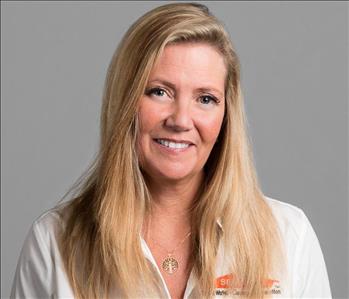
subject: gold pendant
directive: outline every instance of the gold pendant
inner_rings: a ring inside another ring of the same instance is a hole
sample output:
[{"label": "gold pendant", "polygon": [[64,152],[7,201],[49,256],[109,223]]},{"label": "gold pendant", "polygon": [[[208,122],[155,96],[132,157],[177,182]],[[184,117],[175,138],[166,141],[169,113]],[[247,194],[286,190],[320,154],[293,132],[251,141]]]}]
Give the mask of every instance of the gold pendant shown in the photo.
[{"label": "gold pendant", "polygon": [[179,264],[178,266],[178,261],[173,257],[170,254],[168,257],[163,260],[162,264],[162,268],[166,273],[171,274],[175,273],[177,271]]}]

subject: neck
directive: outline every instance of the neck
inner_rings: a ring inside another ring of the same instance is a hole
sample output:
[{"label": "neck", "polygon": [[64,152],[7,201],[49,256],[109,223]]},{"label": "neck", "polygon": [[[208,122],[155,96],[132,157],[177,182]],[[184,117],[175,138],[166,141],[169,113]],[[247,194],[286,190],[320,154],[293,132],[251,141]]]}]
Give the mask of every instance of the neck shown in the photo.
[{"label": "neck", "polygon": [[157,226],[157,230],[163,231],[166,230],[167,235],[180,236],[184,235],[191,229],[191,208],[199,190],[203,177],[203,173],[190,179],[183,181],[164,181],[154,180],[148,177],[146,178],[148,187],[152,197],[151,215],[147,215],[151,218],[151,225],[153,229]]},{"label": "neck", "polygon": [[148,187],[152,197],[152,207],[153,213],[163,214],[169,217],[174,219],[186,217],[190,216],[190,210],[197,194],[203,178],[203,173],[194,177],[185,180],[177,181],[169,181],[165,180],[161,181],[156,179],[154,180],[150,178],[147,179]]}]

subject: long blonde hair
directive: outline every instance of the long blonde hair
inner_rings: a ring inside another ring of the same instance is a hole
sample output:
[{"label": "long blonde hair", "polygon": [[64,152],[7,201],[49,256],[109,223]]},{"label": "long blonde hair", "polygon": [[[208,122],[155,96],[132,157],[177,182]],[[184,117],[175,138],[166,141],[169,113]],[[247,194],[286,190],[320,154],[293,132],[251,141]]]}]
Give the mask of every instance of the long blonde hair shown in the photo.
[{"label": "long blonde hair", "polygon": [[[194,222],[193,242],[196,250],[193,269],[198,277],[197,291],[201,298],[213,297],[215,288],[214,281],[218,244],[221,239],[230,263],[231,270],[244,287],[244,296],[250,298],[261,298],[265,297],[262,281],[274,274],[282,256],[282,248],[276,221],[269,206],[265,201],[257,180],[250,146],[245,128],[246,122],[240,86],[239,62],[228,35],[223,26],[209,11],[206,6],[195,3],[171,3],[151,10],[136,21],[125,34],[113,56],[106,77],[101,114],[100,149],[90,167],[64,197],[74,191],[72,198],[60,211],[65,224],[60,236],[59,245],[66,272],[76,298],[108,298],[109,291],[116,282],[123,298],[145,297],[141,290],[145,288],[148,296],[160,296],[153,270],[143,255],[139,238],[144,218],[151,206],[151,198],[139,166],[136,150],[137,128],[137,103],[145,90],[150,71],[166,45],[175,43],[196,42],[207,43],[219,50],[223,57],[228,70],[225,89],[226,110],[220,134],[205,167],[205,181],[192,209]],[[225,233],[220,235],[216,223],[219,218]]]}]

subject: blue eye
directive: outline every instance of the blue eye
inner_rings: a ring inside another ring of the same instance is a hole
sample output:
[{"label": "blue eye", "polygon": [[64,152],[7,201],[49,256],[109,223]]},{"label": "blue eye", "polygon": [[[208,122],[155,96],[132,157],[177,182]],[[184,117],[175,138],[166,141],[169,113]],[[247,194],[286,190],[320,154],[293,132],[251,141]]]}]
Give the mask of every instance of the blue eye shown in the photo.
[{"label": "blue eye", "polygon": [[160,88],[150,88],[152,89],[148,89],[146,92],[146,95],[153,95],[160,96],[160,97],[165,95],[166,92],[164,92],[166,91]]},{"label": "blue eye", "polygon": [[201,97],[200,98],[199,102],[206,105],[209,104],[214,103],[218,103],[218,102],[214,97],[206,95],[205,95]]}]

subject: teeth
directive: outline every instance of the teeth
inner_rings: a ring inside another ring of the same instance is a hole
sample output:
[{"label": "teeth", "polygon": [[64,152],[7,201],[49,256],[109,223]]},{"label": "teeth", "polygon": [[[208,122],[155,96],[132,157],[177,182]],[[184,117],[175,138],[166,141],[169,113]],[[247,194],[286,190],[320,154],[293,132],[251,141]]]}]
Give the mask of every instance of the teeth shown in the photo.
[{"label": "teeth", "polygon": [[170,142],[166,140],[161,139],[157,139],[157,142],[167,147],[174,149],[183,149],[189,147],[189,144],[185,143],[180,143]]}]

